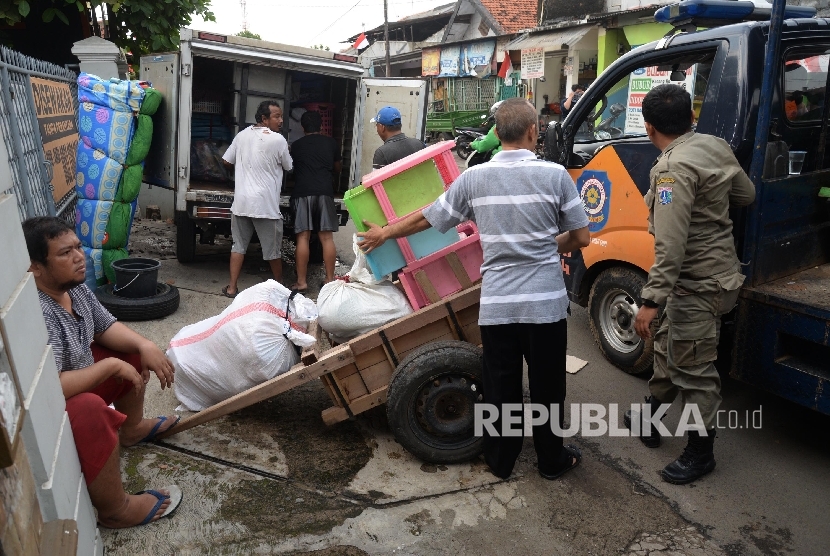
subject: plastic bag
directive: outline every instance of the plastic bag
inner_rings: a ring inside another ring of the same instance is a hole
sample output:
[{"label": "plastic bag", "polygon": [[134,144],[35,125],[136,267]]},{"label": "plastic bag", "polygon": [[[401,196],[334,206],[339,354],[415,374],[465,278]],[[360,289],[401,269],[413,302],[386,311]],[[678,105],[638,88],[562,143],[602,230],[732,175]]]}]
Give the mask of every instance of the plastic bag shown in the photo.
[{"label": "plastic bag", "polygon": [[353,246],[356,257],[352,268],[347,275],[349,281],[337,280],[324,285],[318,296],[319,326],[329,334],[335,342],[342,343],[409,314],[414,312],[406,297],[394,284],[387,280],[381,281],[376,280],[367,266],[365,255],[357,248],[356,236]]},{"label": "plastic bag", "polygon": [[221,314],[183,328],[171,341],[167,354],[176,369],[174,390],[179,401],[189,410],[200,411],[288,371],[300,358],[294,346],[306,347],[315,343],[315,338],[305,331],[318,314],[314,302],[297,293],[291,301],[287,320],[285,313],[291,291],[273,280],[269,280],[241,292]]},{"label": "plastic bag", "polygon": [[191,177],[196,180],[220,182],[226,182],[232,180],[232,172],[228,172],[222,160],[222,157],[230,144],[208,140],[199,140],[191,142]]}]

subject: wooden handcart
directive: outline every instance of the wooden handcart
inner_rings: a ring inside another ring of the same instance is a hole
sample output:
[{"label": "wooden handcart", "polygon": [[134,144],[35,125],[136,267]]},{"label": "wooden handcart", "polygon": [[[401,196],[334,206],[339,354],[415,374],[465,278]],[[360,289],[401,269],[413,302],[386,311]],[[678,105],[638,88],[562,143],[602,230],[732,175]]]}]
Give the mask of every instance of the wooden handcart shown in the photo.
[{"label": "wooden handcart", "polygon": [[402,445],[422,460],[439,463],[453,463],[472,459],[482,451],[482,439],[473,435],[474,404],[482,399],[481,335],[478,325],[480,285],[472,286],[443,300],[432,299],[432,304],[343,344],[326,349],[322,331],[315,325],[311,331],[319,341],[302,352],[300,361],[287,372],[185,419],[159,437],[164,438],[268,399],[312,380],[320,379],[334,405],[321,413],[324,423],[331,425],[385,403],[391,431]]}]

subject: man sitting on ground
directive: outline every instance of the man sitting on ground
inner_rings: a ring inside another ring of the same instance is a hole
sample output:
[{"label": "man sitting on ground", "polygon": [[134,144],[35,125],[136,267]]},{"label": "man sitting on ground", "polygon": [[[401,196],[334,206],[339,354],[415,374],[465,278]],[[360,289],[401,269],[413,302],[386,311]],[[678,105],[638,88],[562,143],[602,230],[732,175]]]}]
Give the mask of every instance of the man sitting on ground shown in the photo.
[{"label": "man sitting on ground", "polygon": [[156,435],[173,427],[179,419],[172,416],[143,419],[145,389],[151,369],[159,378],[162,389],[172,386],[174,369],[171,363],[157,346],[120,323],[103,307],[85,284],[85,258],[79,239],[68,224],[55,217],[36,217],[23,222],[23,229],[45,322],[66,401],[66,407],[81,465],[92,503],[98,513],[98,522],[105,527],[120,528],[142,525],[170,515],[181,501],[181,491],[175,486],[128,495],[123,489],[119,464],[119,445],[126,447],[154,439]]}]

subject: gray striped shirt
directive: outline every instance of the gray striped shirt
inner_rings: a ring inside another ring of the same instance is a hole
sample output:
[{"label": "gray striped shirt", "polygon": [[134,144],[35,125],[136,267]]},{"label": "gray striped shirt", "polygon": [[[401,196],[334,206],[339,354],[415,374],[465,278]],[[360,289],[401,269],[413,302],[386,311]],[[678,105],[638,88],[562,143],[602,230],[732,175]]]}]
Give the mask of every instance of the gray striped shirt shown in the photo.
[{"label": "gray striped shirt", "polygon": [[529,150],[511,150],[497,153],[491,161],[466,170],[439,199],[422,213],[433,227],[444,232],[466,220],[473,220],[479,228],[484,258],[482,268],[483,278],[479,322],[480,326],[515,323],[550,323],[566,318],[568,302],[555,236],[563,232],[588,226],[588,220],[574,182],[562,166],[539,160]]},{"label": "gray striped shirt", "polygon": [[52,348],[58,370],[63,371],[81,369],[94,365],[91,347],[95,335],[105,332],[117,320],[101,304],[89,288],[83,284],[68,291],[72,304],[74,315],[67,312],[64,308],[48,295],[38,290],[39,298],[48,335],[48,342]]}]

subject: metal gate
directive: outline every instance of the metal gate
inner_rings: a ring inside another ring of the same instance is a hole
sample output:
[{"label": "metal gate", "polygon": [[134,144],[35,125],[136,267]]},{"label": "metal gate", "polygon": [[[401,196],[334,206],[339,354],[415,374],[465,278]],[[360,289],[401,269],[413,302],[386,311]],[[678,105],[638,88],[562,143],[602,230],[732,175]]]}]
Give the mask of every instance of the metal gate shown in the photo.
[{"label": "metal gate", "polygon": [[35,216],[48,215],[57,215],[74,224],[74,209],[76,195],[73,188],[56,203],[53,197],[52,178],[53,180],[52,163],[46,160],[36,110],[31,78],[35,77],[68,84],[72,92],[73,102],[76,122],[78,109],[77,94],[77,77],[74,72],[53,64],[27,56],[4,47],[0,47],[0,125],[6,149],[13,182],[11,187],[1,192],[16,195],[21,220]]}]

